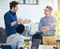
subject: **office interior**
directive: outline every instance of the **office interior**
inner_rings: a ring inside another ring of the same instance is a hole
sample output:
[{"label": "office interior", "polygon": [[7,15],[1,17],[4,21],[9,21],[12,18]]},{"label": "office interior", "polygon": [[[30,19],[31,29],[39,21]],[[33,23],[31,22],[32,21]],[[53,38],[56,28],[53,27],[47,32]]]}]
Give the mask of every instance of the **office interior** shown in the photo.
[{"label": "office interior", "polygon": [[[17,18],[22,17],[24,19],[25,18],[31,19],[31,23],[30,24],[24,24],[25,25],[25,32],[24,35],[26,37],[26,41],[25,42],[26,45],[29,45],[29,42],[27,42],[27,41],[30,41],[33,34],[35,34],[38,31],[38,25],[41,18],[44,16],[44,9],[47,5],[51,6],[53,8],[53,11],[52,14],[57,19],[57,22],[56,22],[56,28],[55,29],[56,29],[55,36],[57,42],[57,45],[60,45],[60,0],[34,0],[34,1],[31,0],[31,1],[30,0],[28,1],[28,0],[25,0],[25,3],[24,0],[15,0],[16,1],[20,2],[20,4],[19,4],[19,10],[17,11]],[[0,45],[1,45],[2,43],[5,43],[6,42],[6,34],[5,34],[4,14],[5,14],[5,12],[7,12],[9,10],[9,4],[11,1],[14,1],[14,0],[0,0],[0,42],[1,44]],[[45,45],[45,46],[48,46],[43,48],[45,48],[48,49],[49,46],[48,45]],[[44,45],[42,45],[40,47],[43,47]],[[51,45],[50,45],[50,48],[51,48]],[[30,2],[29,1],[30,1]],[[41,49],[42,49],[42,48]]]}]

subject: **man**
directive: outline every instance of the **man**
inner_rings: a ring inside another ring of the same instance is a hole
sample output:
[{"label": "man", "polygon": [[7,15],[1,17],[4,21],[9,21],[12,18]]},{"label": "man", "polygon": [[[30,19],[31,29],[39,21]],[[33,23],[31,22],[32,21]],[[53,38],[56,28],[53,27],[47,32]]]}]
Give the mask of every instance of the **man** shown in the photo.
[{"label": "man", "polygon": [[7,37],[12,34],[15,34],[16,32],[16,28],[18,24],[25,23],[30,23],[30,20],[25,19],[25,20],[21,18],[17,19],[17,17],[16,13],[18,9],[18,5],[19,3],[15,1],[11,1],[13,2],[10,2],[10,9],[4,16],[5,25],[6,29],[6,33]]},{"label": "man", "polygon": [[53,7],[47,6],[46,7],[44,10],[44,12],[45,16],[42,18],[41,18],[38,28],[40,32],[43,32],[43,44],[47,44],[50,45],[48,44],[52,45],[56,43],[54,35],[55,35],[55,30],[56,24],[56,20],[51,14],[53,9],[51,8]]},{"label": "man", "polygon": [[24,49],[24,40],[23,33],[25,29],[25,26],[23,24],[19,24],[16,29],[17,33],[9,36],[7,39],[6,43],[7,45],[11,45],[12,49]]}]

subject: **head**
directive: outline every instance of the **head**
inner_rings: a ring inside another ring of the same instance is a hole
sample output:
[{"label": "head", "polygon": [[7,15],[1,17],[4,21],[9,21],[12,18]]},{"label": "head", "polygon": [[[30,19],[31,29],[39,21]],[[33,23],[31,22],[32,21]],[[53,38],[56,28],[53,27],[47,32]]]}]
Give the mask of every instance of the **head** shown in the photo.
[{"label": "head", "polygon": [[10,2],[10,10],[14,11],[12,12],[17,12],[18,8],[18,5],[19,3],[15,1],[11,1],[13,2]]},{"label": "head", "polygon": [[23,24],[19,24],[16,29],[16,32],[20,34],[24,34],[23,33],[25,30],[25,26]]},{"label": "head", "polygon": [[52,12],[53,8],[52,10],[52,7],[48,6],[46,6],[45,10],[44,8],[44,13],[46,16],[50,16]]}]

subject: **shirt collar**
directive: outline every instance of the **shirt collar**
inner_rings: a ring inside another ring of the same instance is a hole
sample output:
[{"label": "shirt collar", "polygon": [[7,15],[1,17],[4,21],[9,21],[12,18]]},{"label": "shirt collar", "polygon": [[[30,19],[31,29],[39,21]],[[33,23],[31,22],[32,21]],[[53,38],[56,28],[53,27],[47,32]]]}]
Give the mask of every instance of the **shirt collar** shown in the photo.
[{"label": "shirt collar", "polygon": [[26,38],[22,35],[18,33],[15,34],[19,37],[22,37],[24,39]]},{"label": "shirt collar", "polygon": [[20,36],[22,35],[18,33],[17,33],[16,34]]},{"label": "shirt collar", "polygon": [[18,33],[16,33],[18,36],[23,37],[23,35]]},{"label": "shirt collar", "polygon": [[9,12],[10,12],[14,15],[16,15],[16,12],[12,12],[10,9]]},{"label": "shirt collar", "polygon": [[44,16],[47,18],[51,17],[51,14],[50,16],[46,17],[48,16]]}]

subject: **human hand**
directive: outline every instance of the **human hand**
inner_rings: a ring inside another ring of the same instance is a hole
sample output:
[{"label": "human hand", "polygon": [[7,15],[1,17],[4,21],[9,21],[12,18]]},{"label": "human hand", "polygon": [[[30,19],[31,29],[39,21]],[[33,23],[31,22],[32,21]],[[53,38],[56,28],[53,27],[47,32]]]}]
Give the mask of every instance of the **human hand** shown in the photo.
[{"label": "human hand", "polygon": [[19,24],[23,22],[23,19],[21,17],[17,20],[18,24]]},{"label": "human hand", "polygon": [[28,24],[31,22],[31,19],[25,19],[23,22],[23,23]]},{"label": "human hand", "polygon": [[49,31],[49,26],[43,26],[42,29],[43,32],[47,31],[48,29]]}]

